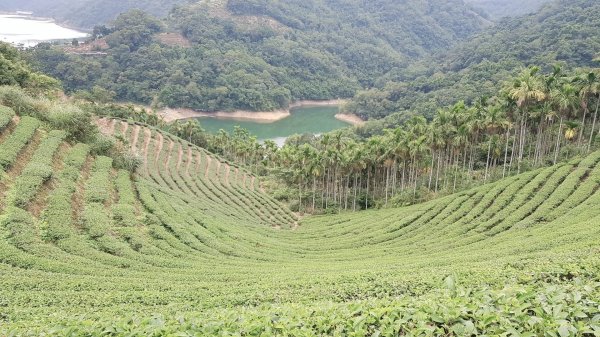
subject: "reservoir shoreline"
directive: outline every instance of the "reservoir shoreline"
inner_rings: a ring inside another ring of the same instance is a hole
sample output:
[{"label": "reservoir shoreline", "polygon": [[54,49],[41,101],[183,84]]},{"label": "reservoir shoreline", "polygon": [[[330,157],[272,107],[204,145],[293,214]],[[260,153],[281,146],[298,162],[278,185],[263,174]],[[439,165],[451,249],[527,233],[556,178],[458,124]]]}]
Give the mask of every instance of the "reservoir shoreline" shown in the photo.
[{"label": "reservoir shoreline", "polygon": [[[190,109],[180,108],[165,108],[157,113],[164,118],[166,122],[171,122],[177,120],[205,117],[229,120],[248,121],[267,124],[277,122],[290,116],[292,109],[304,107],[314,107],[341,106],[348,101],[339,99],[333,100],[304,100],[295,102],[290,104],[289,108],[271,111],[253,111],[239,110],[230,112],[226,111],[210,112],[203,112]],[[358,115],[350,123],[350,118],[345,115],[338,114],[340,117],[338,119],[351,124],[356,125]]]}]

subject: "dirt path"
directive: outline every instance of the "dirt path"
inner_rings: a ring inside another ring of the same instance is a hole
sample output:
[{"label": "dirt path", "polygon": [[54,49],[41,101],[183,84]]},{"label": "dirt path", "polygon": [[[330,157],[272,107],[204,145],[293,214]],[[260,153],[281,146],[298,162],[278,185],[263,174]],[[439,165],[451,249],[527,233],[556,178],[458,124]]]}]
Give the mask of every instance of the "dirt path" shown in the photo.
[{"label": "dirt path", "polygon": [[235,170],[235,182],[238,183],[239,179],[238,181],[239,175],[239,168],[236,167]]},{"label": "dirt path", "polygon": [[200,174],[200,170],[202,157],[201,156],[201,152],[197,152],[196,156],[196,160],[195,175],[196,175]]},{"label": "dirt path", "polygon": [[137,125],[136,125],[134,129],[132,137],[132,141],[131,150],[135,153],[137,153],[137,147],[138,139],[141,128],[141,126]]},{"label": "dirt path", "polygon": [[125,122],[121,122],[121,132],[124,138],[126,135],[127,131],[129,127],[129,123]]},{"label": "dirt path", "polygon": [[95,122],[98,127],[101,133],[108,135],[112,134],[112,132],[114,129],[114,124],[115,120],[114,119],[104,118],[100,118]]},{"label": "dirt path", "polygon": [[183,148],[181,143],[179,143],[178,150],[178,157],[176,167],[177,173],[178,171],[179,173],[183,158]]},{"label": "dirt path", "polygon": [[220,171],[222,163],[223,162],[217,161],[216,174],[216,176],[217,180],[220,176]]},{"label": "dirt path", "polygon": [[208,178],[209,171],[212,160],[213,159],[209,156],[207,155],[205,156],[206,160],[205,173],[205,178]]},{"label": "dirt path", "polygon": [[165,166],[165,170],[166,172],[170,172],[170,168],[169,168],[172,155],[172,152],[175,144],[173,140],[170,140],[169,146],[168,149],[168,153],[167,158],[164,164]]},{"label": "dirt path", "polygon": [[156,145],[155,162],[155,166],[158,167],[160,156],[161,153],[163,148],[164,138],[161,133],[157,133]]},{"label": "dirt path", "polygon": [[254,187],[256,177],[255,179],[255,176],[252,176],[251,182],[251,186],[250,189],[252,190],[256,189]]},{"label": "dirt path", "polygon": [[149,145],[152,137],[152,133],[149,129],[145,129],[144,132],[144,136],[143,153],[144,169],[147,176],[148,174],[148,157]]},{"label": "dirt path", "polygon": [[193,158],[192,148],[188,147],[187,156],[186,174],[188,177],[190,174],[190,168],[192,164]]},{"label": "dirt path", "polygon": [[226,185],[230,185],[229,180],[229,179],[231,168],[228,164],[225,164],[226,173],[225,176],[225,183]]}]

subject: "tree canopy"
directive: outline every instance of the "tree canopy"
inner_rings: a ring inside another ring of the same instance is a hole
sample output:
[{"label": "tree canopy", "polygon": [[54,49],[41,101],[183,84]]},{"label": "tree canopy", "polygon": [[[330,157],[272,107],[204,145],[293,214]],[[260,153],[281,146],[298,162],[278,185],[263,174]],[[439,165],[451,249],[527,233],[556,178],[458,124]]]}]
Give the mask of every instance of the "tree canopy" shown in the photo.
[{"label": "tree canopy", "polygon": [[[115,92],[117,99],[147,104],[151,103],[209,111],[224,110],[272,110],[287,107],[291,101],[352,97],[358,89],[373,87],[376,79],[386,74],[408,68],[412,61],[449,47],[481,30],[486,21],[461,0],[394,1],[390,0],[365,1],[243,1],[231,0],[223,3],[203,3],[175,7],[161,24],[151,16],[135,10],[124,13],[107,27],[96,27],[94,37],[108,42],[107,56],[94,58],[62,52],[60,48],[41,46],[31,52],[33,60],[46,72],[62,80],[68,92],[88,90],[96,86]],[[162,31],[177,35],[186,43],[172,45],[164,42],[156,33]]]}]

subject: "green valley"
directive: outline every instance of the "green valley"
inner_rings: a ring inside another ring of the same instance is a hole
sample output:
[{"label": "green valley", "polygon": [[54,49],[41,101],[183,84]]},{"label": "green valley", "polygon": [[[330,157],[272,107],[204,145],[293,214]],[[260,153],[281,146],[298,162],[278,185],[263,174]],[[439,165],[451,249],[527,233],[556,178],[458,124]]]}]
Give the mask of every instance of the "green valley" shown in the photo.
[{"label": "green valley", "polygon": [[[368,0],[269,0],[80,2],[87,14],[83,16],[74,2],[31,0],[29,5],[96,24],[89,41],[52,42],[19,49],[0,41],[0,336],[97,337],[193,336],[370,337],[425,336],[600,337],[600,75],[599,4],[590,0],[556,0],[538,8],[542,1],[523,3],[513,17],[499,19],[520,3],[510,0]],[[273,124],[233,122],[198,116],[282,116],[299,100],[322,107],[307,108]],[[338,118],[356,121],[357,115],[369,121],[350,126],[336,119],[338,98],[349,99]],[[281,145],[269,138],[289,136]]]},{"label": "green valley", "polygon": [[[541,334],[553,331],[561,336],[598,335],[598,199],[600,152],[411,207],[299,219],[259,189],[259,181],[252,174],[178,138],[146,126],[115,120],[100,120],[104,132],[112,134],[142,154],[142,163],[134,179],[127,171],[113,169],[113,158],[93,155],[88,145],[62,143],[65,133],[45,131],[39,120],[26,116],[4,124],[0,149],[4,163],[0,283],[4,335],[90,336],[217,335],[243,334],[248,336],[403,335],[426,336],[519,333]],[[22,188],[20,181],[28,182],[29,197],[18,202],[10,197]],[[36,178],[41,164],[53,168],[52,172]],[[4,154],[7,149],[23,149],[18,158]],[[2,110],[3,120],[10,120],[10,110]]]}]

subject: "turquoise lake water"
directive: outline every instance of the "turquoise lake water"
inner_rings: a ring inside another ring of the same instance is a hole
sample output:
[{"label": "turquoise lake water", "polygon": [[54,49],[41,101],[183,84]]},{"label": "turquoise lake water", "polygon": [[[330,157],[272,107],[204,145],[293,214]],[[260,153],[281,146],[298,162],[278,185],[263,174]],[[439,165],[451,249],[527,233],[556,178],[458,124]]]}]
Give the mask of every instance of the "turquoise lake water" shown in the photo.
[{"label": "turquoise lake water", "polygon": [[260,123],[249,121],[239,121],[228,119],[220,119],[208,117],[203,117],[199,119],[202,128],[211,133],[218,133],[221,128],[230,133],[234,130],[235,126],[239,126],[248,130],[251,134],[256,135],[259,140],[272,139],[281,145],[286,138],[294,134],[301,134],[306,133],[319,134],[350,126],[345,122],[336,119],[335,116],[339,111],[339,107],[327,107],[304,107],[292,109],[289,117],[273,123]]}]

